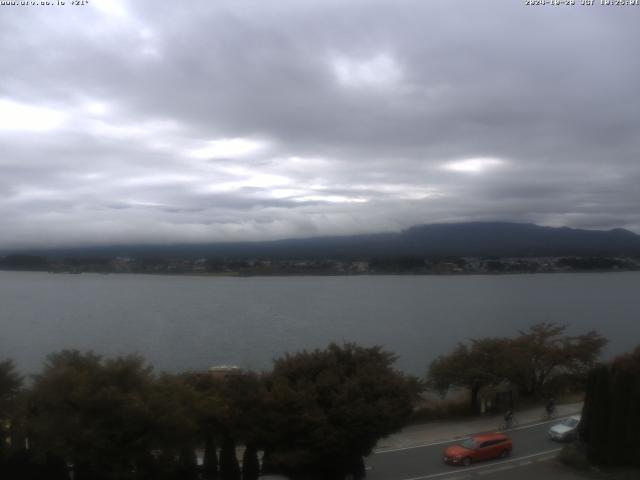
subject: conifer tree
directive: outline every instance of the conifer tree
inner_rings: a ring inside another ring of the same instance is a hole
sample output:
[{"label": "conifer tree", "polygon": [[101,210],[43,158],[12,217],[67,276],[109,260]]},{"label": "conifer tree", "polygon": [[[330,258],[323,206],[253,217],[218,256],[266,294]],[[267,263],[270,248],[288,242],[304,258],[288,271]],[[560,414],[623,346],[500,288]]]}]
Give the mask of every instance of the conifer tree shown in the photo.
[{"label": "conifer tree", "polygon": [[220,476],[221,480],[241,480],[240,470],[236,455],[236,445],[234,440],[230,436],[226,436],[223,440],[220,455]]},{"label": "conifer tree", "polygon": [[242,480],[257,480],[260,474],[260,467],[257,452],[257,447],[253,444],[248,444],[243,455]]},{"label": "conifer tree", "polygon": [[205,432],[203,466],[202,470],[203,476],[203,480],[215,480],[218,476],[218,460],[216,448],[215,436],[210,432]]}]

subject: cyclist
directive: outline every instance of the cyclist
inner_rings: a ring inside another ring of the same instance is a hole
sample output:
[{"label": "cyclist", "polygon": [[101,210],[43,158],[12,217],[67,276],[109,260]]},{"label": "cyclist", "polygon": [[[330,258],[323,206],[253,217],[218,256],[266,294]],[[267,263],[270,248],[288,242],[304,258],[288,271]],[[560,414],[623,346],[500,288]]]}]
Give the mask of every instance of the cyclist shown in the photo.
[{"label": "cyclist", "polygon": [[504,419],[505,429],[509,429],[511,427],[513,420],[513,411],[510,407],[505,414]]},{"label": "cyclist", "polygon": [[555,398],[551,397],[547,403],[546,408],[547,416],[548,418],[552,418],[557,413],[556,408],[556,403]]}]

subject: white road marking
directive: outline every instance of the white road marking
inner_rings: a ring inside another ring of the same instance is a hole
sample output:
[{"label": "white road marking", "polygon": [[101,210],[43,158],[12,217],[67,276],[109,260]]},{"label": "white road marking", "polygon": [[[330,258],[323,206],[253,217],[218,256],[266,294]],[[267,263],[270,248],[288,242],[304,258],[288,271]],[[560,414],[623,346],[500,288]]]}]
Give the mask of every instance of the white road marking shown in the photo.
[{"label": "white road marking", "polygon": [[494,468],[485,470],[478,472],[478,475],[485,475],[499,472],[507,470],[510,470],[517,467],[517,465],[509,464],[511,465],[506,465],[499,467]]},{"label": "white road marking", "polygon": [[551,420],[547,420],[538,422],[533,424],[529,424],[522,426],[514,427],[503,431],[506,431],[504,432],[519,430],[538,426],[550,423],[557,423],[562,420],[571,416],[573,415],[566,415],[568,416],[557,417]]},{"label": "white road marking", "polygon": [[[549,450],[542,452],[528,455],[511,459],[505,460],[500,461],[500,464],[505,464],[517,462],[531,458],[543,455],[547,455],[552,453],[556,453],[562,449],[557,447],[557,449]],[[407,478],[402,480],[424,480],[452,475],[453,472],[442,472],[423,476]],[[488,465],[472,467],[466,467],[465,472],[481,470],[493,467],[496,464],[491,464],[493,465]]]},{"label": "white road marking", "polygon": [[[419,444],[404,447],[390,448],[384,448],[374,451],[373,454],[379,454],[396,452],[438,445],[440,445],[457,441],[462,441],[471,437],[471,435],[464,436],[441,440],[435,442]],[[565,415],[567,416],[558,417],[552,420],[544,421],[532,424],[521,426],[506,430],[504,432],[519,430],[536,427],[545,424],[557,422],[573,415]]]},{"label": "white road marking", "polygon": [[457,437],[450,439],[438,441],[430,443],[418,444],[410,446],[404,447],[393,448],[377,450],[373,453],[375,454],[388,453],[407,450],[432,446],[444,444],[457,441],[462,441],[471,437],[465,436],[463,437]]},{"label": "white road marking", "polygon": [[546,457],[535,460],[538,462],[544,462],[552,460],[556,457],[554,456],[549,456],[551,457]]}]

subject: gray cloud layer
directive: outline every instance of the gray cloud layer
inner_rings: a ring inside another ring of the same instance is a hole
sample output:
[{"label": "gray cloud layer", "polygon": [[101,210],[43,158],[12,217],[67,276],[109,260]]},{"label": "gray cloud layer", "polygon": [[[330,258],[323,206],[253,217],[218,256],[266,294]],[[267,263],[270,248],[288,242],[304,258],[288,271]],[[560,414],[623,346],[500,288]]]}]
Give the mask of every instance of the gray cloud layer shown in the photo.
[{"label": "gray cloud layer", "polygon": [[202,241],[253,239],[395,230],[417,223],[501,219],[590,228],[626,227],[640,233],[640,167],[638,26],[640,7],[568,6],[525,7],[524,2],[500,1],[246,1],[242,0],[173,2],[94,0],[87,6],[0,6],[0,247],[85,243]]}]

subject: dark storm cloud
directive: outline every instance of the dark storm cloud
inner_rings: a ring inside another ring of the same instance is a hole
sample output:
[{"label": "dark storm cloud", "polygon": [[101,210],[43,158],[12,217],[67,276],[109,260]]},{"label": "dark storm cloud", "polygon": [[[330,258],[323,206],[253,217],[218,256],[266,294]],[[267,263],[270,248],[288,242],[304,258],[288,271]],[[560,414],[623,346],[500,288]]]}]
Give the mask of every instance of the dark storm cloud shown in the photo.
[{"label": "dark storm cloud", "polygon": [[638,111],[640,99],[636,91],[640,67],[637,54],[639,9],[631,7],[527,7],[519,2],[373,1],[297,1],[169,2],[97,0],[84,8],[3,7],[0,17],[0,211],[3,219],[2,246],[141,241],[157,242],[255,239],[399,229],[421,222],[501,219],[596,228],[626,227],[640,232]]}]

